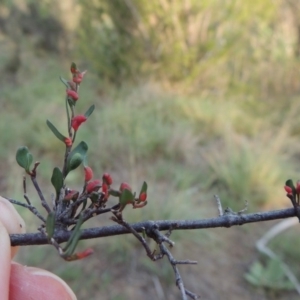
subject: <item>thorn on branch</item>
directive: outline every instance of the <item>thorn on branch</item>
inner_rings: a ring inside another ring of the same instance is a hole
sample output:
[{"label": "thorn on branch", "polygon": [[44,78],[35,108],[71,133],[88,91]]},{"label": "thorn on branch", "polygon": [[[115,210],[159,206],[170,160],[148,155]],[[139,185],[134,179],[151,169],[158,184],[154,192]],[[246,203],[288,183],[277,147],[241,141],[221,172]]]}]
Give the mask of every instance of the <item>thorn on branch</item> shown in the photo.
[{"label": "thorn on branch", "polygon": [[216,199],[219,215],[219,216],[223,216],[223,211],[221,201],[218,195],[214,195],[215,201]]},{"label": "thorn on branch", "polygon": [[241,210],[236,213],[238,214],[242,214],[248,210],[248,202],[246,199],[245,203],[245,207]]}]

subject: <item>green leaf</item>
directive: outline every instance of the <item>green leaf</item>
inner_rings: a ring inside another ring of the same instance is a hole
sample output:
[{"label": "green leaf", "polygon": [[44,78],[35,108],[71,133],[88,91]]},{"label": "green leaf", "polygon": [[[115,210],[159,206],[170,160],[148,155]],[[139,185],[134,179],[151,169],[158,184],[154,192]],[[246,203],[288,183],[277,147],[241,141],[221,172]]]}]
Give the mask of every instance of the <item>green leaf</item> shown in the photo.
[{"label": "green leaf", "polygon": [[48,126],[55,136],[60,140],[64,142],[65,142],[66,137],[61,134],[52,123],[48,120],[46,122]]},{"label": "green leaf", "polygon": [[55,227],[55,214],[53,211],[49,213],[47,217],[46,224],[46,231],[48,235],[48,237],[49,241],[52,237],[54,233]]},{"label": "green leaf", "polygon": [[127,204],[135,202],[134,201],[134,197],[133,193],[129,190],[128,189],[124,189],[122,192],[122,193],[120,197],[120,205],[123,206],[127,205]]},{"label": "green leaf", "polygon": [[71,256],[74,252],[78,243],[82,232],[80,231],[82,230],[77,230],[79,231],[76,231],[73,237],[74,238],[72,238],[67,250],[65,251],[64,256],[65,257]]},{"label": "green leaf", "polygon": [[148,186],[146,182],[144,181],[140,191],[140,195],[143,193],[147,193],[147,188]]},{"label": "green leaf", "polygon": [[64,84],[67,88],[67,89],[71,89],[70,85],[69,85],[68,81],[60,76],[60,79]]},{"label": "green leaf", "polygon": [[121,194],[120,191],[115,190],[111,189],[109,191],[109,195],[116,197],[120,197]]},{"label": "green leaf", "polygon": [[95,105],[91,105],[93,106],[89,106],[91,107],[86,111],[84,115],[85,115],[86,118],[88,118],[93,112],[95,108]]},{"label": "green leaf", "polygon": [[[73,229],[72,233],[69,238],[64,248],[63,249],[64,253],[66,250],[67,252],[66,255],[71,255],[74,251],[79,240],[81,233],[80,228],[83,222],[83,218],[81,215],[78,220],[74,229]],[[70,249],[70,248],[72,244],[72,249]],[[67,251],[68,250],[69,250],[71,251]]]},{"label": "green leaf", "polygon": [[70,171],[74,170],[78,167],[79,167],[81,163],[82,163],[84,158],[83,157],[80,153],[75,153],[71,158],[68,165],[68,170]]},{"label": "green leaf", "polygon": [[33,161],[33,156],[29,151],[27,154],[27,160],[28,164],[26,169],[24,170],[29,171],[31,165]]},{"label": "green leaf", "polygon": [[27,171],[29,172],[30,166],[33,160],[33,158],[32,154],[31,154],[26,146],[25,146],[18,148],[16,155],[16,160],[19,165]]},{"label": "green leaf", "polygon": [[59,196],[61,188],[63,187],[64,182],[63,175],[61,171],[58,167],[55,167],[53,170],[52,176],[51,178],[51,182],[54,187],[56,191],[57,197]]},{"label": "green leaf", "polygon": [[69,155],[67,162],[67,173],[68,173],[72,170],[76,169],[84,160],[86,156],[88,149],[88,145],[83,141],[82,141],[73,149]]},{"label": "green leaf", "polygon": [[87,155],[86,155],[83,160],[83,166],[85,167],[89,166],[88,165]]}]

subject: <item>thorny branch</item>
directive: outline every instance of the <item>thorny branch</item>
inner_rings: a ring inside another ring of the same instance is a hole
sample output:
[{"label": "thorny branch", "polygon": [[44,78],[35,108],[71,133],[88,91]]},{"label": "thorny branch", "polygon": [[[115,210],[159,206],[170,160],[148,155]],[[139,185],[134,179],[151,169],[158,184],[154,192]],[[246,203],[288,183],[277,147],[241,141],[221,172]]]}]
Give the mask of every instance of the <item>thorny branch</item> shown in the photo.
[{"label": "thorny branch", "polygon": [[[249,223],[253,223],[295,217],[295,208],[288,208],[286,209],[246,214],[225,214],[220,217],[206,219],[192,220],[163,220],[147,221],[131,224],[131,227],[140,234],[149,228],[155,223],[160,231],[168,230],[171,228],[174,230],[183,230],[200,229],[224,227],[228,228],[232,226],[241,225]],[[82,230],[82,234],[80,239],[88,239],[127,234],[131,232],[127,229],[120,225],[113,225],[109,226],[97,227]],[[42,233],[29,233],[25,234],[10,234],[11,246],[39,245],[49,244],[47,239]],[[59,243],[66,242],[72,233],[66,230],[62,230],[55,233],[54,237]],[[297,210],[300,214],[300,209],[298,206]]]},{"label": "thorny branch", "polygon": [[[174,272],[176,285],[179,289],[181,294],[181,299],[186,300],[188,296],[192,299],[198,299],[201,297],[186,289],[177,266],[179,264],[196,264],[196,261],[184,260],[176,260],[165,244],[169,244],[170,248],[174,246],[174,242],[169,239],[172,230],[205,229],[205,228],[228,227],[250,223],[293,217],[299,214],[299,207],[296,207],[288,209],[248,214],[244,214],[247,207],[237,213],[228,208],[223,211],[220,199],[215,195],[220,216],[216,218],[193,220],[174,220],[148,221],[130,224],[123,220],[122,214],[116,209],[118,205],[110,208],[95,208],[88,210],[84,218],[87,219],[93,215],[104,213],[111,211],[114,215],[111,219],[119,224],[117,225],[107,226],[82,230],[81,239],[86,239],[109,236],[131,233],[138,239],[145,249],[148,257],[154,261],[167,256]],[[18,235],[14,234],[10,235],[12,246],[21,245],[26,245],[51,244],[61,251],[60,243],[67,241],[72,233],[70,230],[59,229],[49,241],[44,231],[40,233]],[[11,199],[6,199],[12,203],[20,205],[29,209],[43,221],[41,214],[31,205]],[[160,253],[157,254],[151,250],[144,236],[146,235],[152,239],[159,245]],[[160,231],[167,231],[164,235]]]}]

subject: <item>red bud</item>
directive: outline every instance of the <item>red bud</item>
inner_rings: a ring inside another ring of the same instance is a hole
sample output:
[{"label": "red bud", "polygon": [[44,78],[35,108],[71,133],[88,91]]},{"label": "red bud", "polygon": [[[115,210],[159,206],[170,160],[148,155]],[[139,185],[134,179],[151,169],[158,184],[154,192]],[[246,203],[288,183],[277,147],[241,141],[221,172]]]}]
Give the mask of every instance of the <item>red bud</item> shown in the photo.
[{"label": "red bud", "polygon": [[75,101],[77,101],[79,97],[77,92],[73,90],[69,89],[66,90],[67,95]]},{"label": "red bud", "polygon": [[87,166],[88,167],[84,167],[85,177],[85,182],[86,182],[90,181],[93,177],[93,172],[91,168]]},{"label": "red bud", "polygon": [[288,186],[284,186],[284,188],[287,193],[287,194],[291,194],[292,196],[293,192],[292,188]]},{"label": "red bud", "polygon": [[82,259],[92,254],[93,252],[93,250],[89,248],[82,252],[75,253],[69,256],[65,257],[64,256],[65,260],[69,261],[73,261],[77,260]]},{"label": "red bud", "polygon": [[102,192],[104,195],[104,200],[107,201],[109,196],[108,187],[108,185],[104,182],[103,181],[102,188]]},{"label": "red bud", "polygon": [[75,254],[77,258],[78,259],[82,259],[92,254],[93,254],[94,250],[93,252],[93,249],[89,248],[85,250],[86,251],[79,252]]},{"label": "red bud", "polygon": [[80,125],[88,119],[83,115],[78,115],[74,117],[71,122],[71,125],[74,130],[77,131]]},{"label": "red bud", "polygon": [[78,259],[81,259],[86,257],[89,256],[94,253],[93,249],[89,248],[81,252],[77,252],[76,255]]},{"label": "red bud", "polygon": [[64,200],[76,200],[78,198],[79,192],[75,190],[70,190],[64,198]]},{"label": "red bud", "polygon": [[122,192],[125,188],[126,189],[130,191],[132,190],[129,184],[125,182],[121,183],[119,190]]},{"label": "red bud", "polygon": [[139,200],[143,202],[146,201],[147,197],[147,193],[141,193],[139,196]]},{"label": "red bud", "polygon": [[72,145],[72,139],[70,137],[66,137],[64,141],[67,147],[71,147]]},{"label": "red bud", "polygon": [[89,194],[93,192],[94,191],[98,191],[101,186],[101,181],[99,180],[94,180],[90,182],[89,182],[86,187],[87,194],[88,192]]},{"label": "red bud", "polygon": [[102,178],[105,183],[110,186],[111,185],[113,181],[111,175],[108,173],[104,173]]},{"label": "red bud", "polygon": [[86,72],[87,71],[84,71],[80,73],[81,72],[79,72],[75,74],[74,74],[73,78],[73,82],[78,83],[76,84],[80,84]]}]

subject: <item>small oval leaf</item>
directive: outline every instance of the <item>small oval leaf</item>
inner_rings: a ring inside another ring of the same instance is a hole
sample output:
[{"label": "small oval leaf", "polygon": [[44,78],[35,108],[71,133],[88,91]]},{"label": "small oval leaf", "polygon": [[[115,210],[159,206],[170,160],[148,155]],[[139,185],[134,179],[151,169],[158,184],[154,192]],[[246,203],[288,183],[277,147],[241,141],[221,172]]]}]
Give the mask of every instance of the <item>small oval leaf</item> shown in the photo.
[{"label": "small oval leaf", "polygon": [[122,192],[121,196],[120,197],[120,204],[121,206],[125,206],[126,205],[134,202],[134,197],[133,193],[129,190],[128,189],[124,189]]},{"label": "small oval leaf", "polygon": [[26,146],[25,146],[18,148],[16,155],[16,160],[19,165],[27,171],[29,171],[30,166],[33,160],[33,158],[32,154],[31,154]]},{"label": "small oval leaf", "polygon": [[80,165],[83,161],[83,158],[81,154],[79,153],[75,153],[70,160],[69,164],[68,165],[68,170],[71,171],[75,169],[80,166]]},{"label": "small oval leaf", "polygon": [[116,197],[120,197],[121,194],[120,191],[115,190],[111,189],[109,189],[109,195]]},{"label": "small oval leaf", "polygon": [[71,152],[69,155],[67,162],[67,173],[76,168],[84,161],[87,154],[88,149],[88,145],[83,141],[81,141]]},{"label": "small oval leaf", "polygon": [[60,193],[60,191],[63,186],[64,182],[63,175],[61,171],[58,167],[55,167],[53,170],[52,176],[51,178],[51,182],[54,187],[56,191],[57,197]]}]

